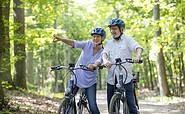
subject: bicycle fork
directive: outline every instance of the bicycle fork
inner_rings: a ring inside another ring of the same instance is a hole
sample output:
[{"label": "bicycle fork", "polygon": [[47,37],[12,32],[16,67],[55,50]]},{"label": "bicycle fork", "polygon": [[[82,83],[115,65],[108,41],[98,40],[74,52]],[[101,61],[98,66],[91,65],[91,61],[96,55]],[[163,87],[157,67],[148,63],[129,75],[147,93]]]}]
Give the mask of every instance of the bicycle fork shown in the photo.
[{"label": "bicycle fork", "polygon": [[78,101],[77,105],[79,109],[82,107],[86,108],[89,114],[90,112],[90,110],[87,103],[87,97],[84,92],[84,90],[82,90],[82,93],[81,91],[79,102]]}]

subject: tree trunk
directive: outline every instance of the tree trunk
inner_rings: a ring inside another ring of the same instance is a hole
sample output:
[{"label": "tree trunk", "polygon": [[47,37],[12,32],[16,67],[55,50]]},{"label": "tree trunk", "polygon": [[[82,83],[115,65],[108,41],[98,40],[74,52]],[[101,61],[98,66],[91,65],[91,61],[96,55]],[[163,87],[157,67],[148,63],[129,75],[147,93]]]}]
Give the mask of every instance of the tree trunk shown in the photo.
[{"label": "tree trunk", "polygon": [[149,71],[150,76],[149,74],[149,76],[150,82],[149,80],[150,86],[150,90],[154,90],[153,78],[152,71],[152,67],[148,56],[147,58]]},{"label": "tree trunk", "polygon": [[24,8],[21,8],[23,4],[20,0],[14,0],[14,9],[13,7],[14,13],[14,23],[18,25],[17,29],[13,31],[15,32],[14,33],[16,40],[14,40],[14,54],[18,59],[15,63],[15,82],[16,86],[21,87],[19,88],[27,89],[26,80],[26,65],[25,58],[26,60],[25,45],[25,27],[24,12]]},{"label": "tree trunk", "polygon": [[2,61],[3,65],[2,63],[3,69],[1,73],[0,71],[0,75],[2,75],[2,79],[3,81],[7,81],[8,83],[12,84],[11,71],[10,56],[10,45],[9,30],[9,22],[10,6],[10,0],[6,0],[6,2],[4,6],[5,6],[3,10],[3,14],[5,17],[6,22],[7,20],[7,24],[5,24],[5,35],[6,39],[5,48],[5,52],[3,56],[3,63]]},{"label": "tree trunk", "polygon": [[[171,81],[170,85],[169,85],[172,90],[172,94],[174,94],[176,89],[175,86],[174,80],[173,77],[174,74],[173,73],[172,64],[168,64],[170,65],[166,65],[168,72],[169,77],[170,79],[170,83]],[[171,60],[173,57],[170,58],[169,56],[168,58],[168,52],[166,55],[167,60]],[[170,52],[170,56],[172,55]],[[172,51],[172,53],[173,53],[173,52]]]},{"label": "tree trunk", "polygon": [[178,95],[178,77],[177,76],[179,71],[178,70],[177,63],[176,65],[177,62],[176,57],[174,53],[170,53],[172,54],[172,58],[174,58],[173,63],[174,74],[173,75],[173,80],[176,80],[174,81],[175,83],[175,90],[174,94],[177,95]]},{"label": "tree trunk", "polygon": [[[34,85],[34,69],[33,69],[33,47],[32,46],[27,55],[27,82],[32,85]],[[29,85],[28,86],[29,87]],[[32,88],[32,89],[34,89]],[[29,45],[28,45],[29,46]],[[32,86],[31,86],[32,87]]]},{"label": "tree trunk", "polygon": [[[144,73],[145,77],[144,82],[144,88],[149,88],[149,84],[148,73],[148,68],[146,67],[144,67]],[[145,63],[144,61],[143,66],[147,66],[146,61]]]},{"label": "tree trunk", "polygon": [[[152,74],[157,74],[156,63],[153,63],[153,61],[151,66],[153,69],[152,70]],[[157,85],[158,83],[157,77],[156,79],[154,76],[153,81],[154,85]],[[154,88],[155,90],[155,87]],[[158,89],[158,88],[157,87],[157,89]]]},{"label": "tree trunk", "polygon": [[183,84],[182,86],[183,80],[183,75],[182,66],[182,62],[181,61],[183,60],[180,60],[184,58],[181,58],[181,53],[178,58],[179,58],[179,95],[183,94]]},{"label": "tree trunk", "polygon": [[183,84],[184,86],[185,84],[185,68],[183,58],[184,58],[183,53],[182,51],[181,55],[181,59],[182,71]]},{"label": "tree trunk", "polygon": [[[164,57],[163,55],[162,46],[158,46],[160,47],[158,54],[157,52],[157,64],[158,74],[158,78],[160,93],[161,96],[168,96],[170,95],[170,91],[169,90],[166,76],[165,63]],[[160,20],[160,11],[159,0],[155,0],[154,8],[153,13],[154,20],[156,21]],[[155,30],[155,36],[154,36],[157,40],[157,36],[158,38],[161,34],[161,30],[160,28],[157,30]]]},{"label": "tree trunk", "polygon": [[[33,37],[29,37],[29,40],[27,40],[28,44],[27,42],[27,49],[28,53],[27,51],[26,62],[26,69],[27,73],[26,71],[27,80],[28,84],[27,84],[29,89],[36,89],[33,87],[34,83],[34,66],[33,62],[34,63],[33,59],[34,49],[33,39],[34,39]],[[32,12],[32,9],[28,9],[26,11],[26,15],[24,16],[28,17],[31,16]],[[36,28],[32,26],[28,26],[27,28],[32,30]]]},{"label": "tree trunk", "polygon": [[[0,32],[1,30],[0,35],[0,72],[2,69],[2,63],[3,55],[5,51],[4,47],[5,49],[5,38],[6,40],[5,33],[5,27],[3,17],[3,2],[4,4],[3,0],[0,0]],[[1,82],[2,78],[1,77],[3,76],[0,76],[0,110],[2,110],[4,101],[4,94],[2,86],[2,80]]]},{"label": "tree trunk", "polygon": [[168,85],[167,78],[166,77],[165,62],[162,49],[161,47],[160,51],[157,56],[157,63],[158,75],[158,79],[160,91],[160,95],[163,96],[169,96],[170,95],[170,91]]},{"label": "tree trunk", "polygon": [[99,87],[98,89],[102,90],[102,75],[101,70],[98,70],[98,74],[97,78]]},{"label": "tree trunk", "polygon": [[[58,87],[59,89],[58,85],[59,87],[58,83],[59,75],[57,74],[59,74],[56,70],[55,72],[55,76],[54,89],[53,89],[55,93],[58,93],[59,90]],[[51,57],[54,57],[58,59],[58,54],[55,50],[57,49],[57,46],[55,42],[54,44],[54,49],[53,47],[54,51],[53,54],[55,54]],[[54,21],[53,28],[55,28],[56,30],[57,26],[57,15],[56,18]],[[57,63],[59,62],[55,59],[53,59],[52,63],[55,65],[59,64]],[[55,4],[55,8],[57,8],[57,4]],[[56,9],[55,10],[56,12]]]},{"label": "tree trunk", "polygon": [[40,63],[41,67],[40,70],[41,84],[41,85],[43,89],[45,85],[44,80],[44,76],[45,78],[44,73],[44,63],[43,65],[44,61],[43,62],[44,58],[44,53],[43,55],[44,51],[45,50],[41,49],[40,54],[41,58],[40,56],[40,61],[41,65]]},{"label": "tree trunk", "polygon": [[[58,71],[55,71],[55,76],[54,89],[53,89],[56,94],[58,91],[58,73],[59,75]],[[58,61],[57,63],[56,59],[55,59],[52,61],[53,65],[58,65]],[[58,58],[58,55],[56,51],[55,50],[53,54],[55,55],[52,55],[56,58]],[[55,42],[54,47],[53,49],[56,50],[56,44]]]}]

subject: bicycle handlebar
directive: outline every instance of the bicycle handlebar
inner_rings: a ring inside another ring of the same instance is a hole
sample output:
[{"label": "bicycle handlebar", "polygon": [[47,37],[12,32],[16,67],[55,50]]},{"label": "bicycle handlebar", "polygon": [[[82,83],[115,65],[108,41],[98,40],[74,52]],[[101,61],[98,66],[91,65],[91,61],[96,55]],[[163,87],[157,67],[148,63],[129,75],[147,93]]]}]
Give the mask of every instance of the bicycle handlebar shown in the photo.
[{"label": "bicycle handlebar", "polygon": [[70,63],[69,66],[52,66],[51,68],[52,72],[54,70],[67,69],[73,71],[71,70],[83,69],[81,70],[86,70],[90,71],[86,65],[81,65],[74,67],[76,66],[72,63]]},{"label": "bicycle handlebar", "polygon": [[[133,60],[133,59],[128,58],[124,59],[126,60],[126,62],[130,63],[134,63]],[[143,63],[143,60],[139,60],[139,62],[136,62],[140,64],[141,63]]]},{"label": "bicycle handlebar", "polygon": [[[69,72],[72,72],[74,77],[75,77],[76,81],[76,85],[77,84],[77,80],[76,75],[74,72],[74,70],[80,69],[93,72],[91,69],[90,71],[86,65],[84,65],[80,64],[79,66],[75,66],[75,64],[73,63],[69,63],[69,66],[53,66],[51,67],[51,71],[57,70],[66,69],[69,71],[66,75],[65,78]],[[93,68],[93,70],[94,70],[94,69]]]},{"label": "bicycle handlebar", "polygon": [[[130,58],[126,58],[125,61],[122,62],[120,58],[115,59],[116,61],[116,63],[112,63],[112,65],[120,65],[126,63],[134,63],[132,59]],[[99,68],[100,69],[106,68],[106,66],[104,65],[100,65]],[[143,60],[139,60],[138,64],[139,62],[139,64],[143,62]]]}]

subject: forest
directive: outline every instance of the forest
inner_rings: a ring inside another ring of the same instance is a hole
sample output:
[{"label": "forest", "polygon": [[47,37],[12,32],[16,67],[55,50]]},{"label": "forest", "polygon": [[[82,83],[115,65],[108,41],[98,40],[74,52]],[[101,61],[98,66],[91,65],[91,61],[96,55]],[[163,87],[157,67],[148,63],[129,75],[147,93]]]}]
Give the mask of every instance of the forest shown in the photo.
[{"label": "forest", "polygon": [[[53,35],[80,41],[84,41],[88,40],[92,41],[91,32],[95,27],[101,27],[106,31],[107,35],[103,45],[111,38],[110,31],[107,26],[112,19],[119,18],[125,22],[126,26],[124,34],[131,36],[144,48],[144,52],[142,55],[143,64],[133,64],[133,72],[139,74],[139,88],[146,88],[149,90],[155,90],[162,97],[185,97],[185,37],[185,0],[0,0],[0,105],[0,111],[4,108],[6,97],[6,89],[26,91],[30,91],[45,96],[61,96],[65,91],[66,86],[69,79],[64,77],[67,71],[59,71],[51,72],[51,66],[58,65],[67,65],[72,62],[76,63],[80,54],[81,50],[75,49],[62,43],[53,43]],[[98,72],[97,90],[106,90],[106,68]]]}]

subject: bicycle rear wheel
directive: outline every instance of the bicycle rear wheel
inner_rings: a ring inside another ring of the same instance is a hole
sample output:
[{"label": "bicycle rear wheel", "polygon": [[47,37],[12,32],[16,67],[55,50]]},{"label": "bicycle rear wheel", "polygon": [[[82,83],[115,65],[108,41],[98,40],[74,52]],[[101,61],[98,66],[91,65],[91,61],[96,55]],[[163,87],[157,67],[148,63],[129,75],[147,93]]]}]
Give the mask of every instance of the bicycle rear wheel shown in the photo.
[{"label": "bicycle rear wheel", "polygon": [[[112,96],[114,97],[111,98],[109,109],[109,113],[112,114],[129,114],[129,110],[126,100],[123,100],[121,104],[120,100],[121,102],[121,95],[120,94],[116,94]],[[123,109],[124,110],[120,109],[123,105]]]},{"label": "bicycle rear wheel", "polygon": [[58,112],[57,114],[75,114],[75,105],[74,101],[71,101],[71,103],[66,103],[62,102],[59,107]]},{"label": "bicycle rear wheel", "polygon": [[138,98],[138,93],[137,92],[139,91],[134,89],[134,94],[135,104],[136,104],[138,111],[139,109],[139,104],[138,101],[139,103]]}]

